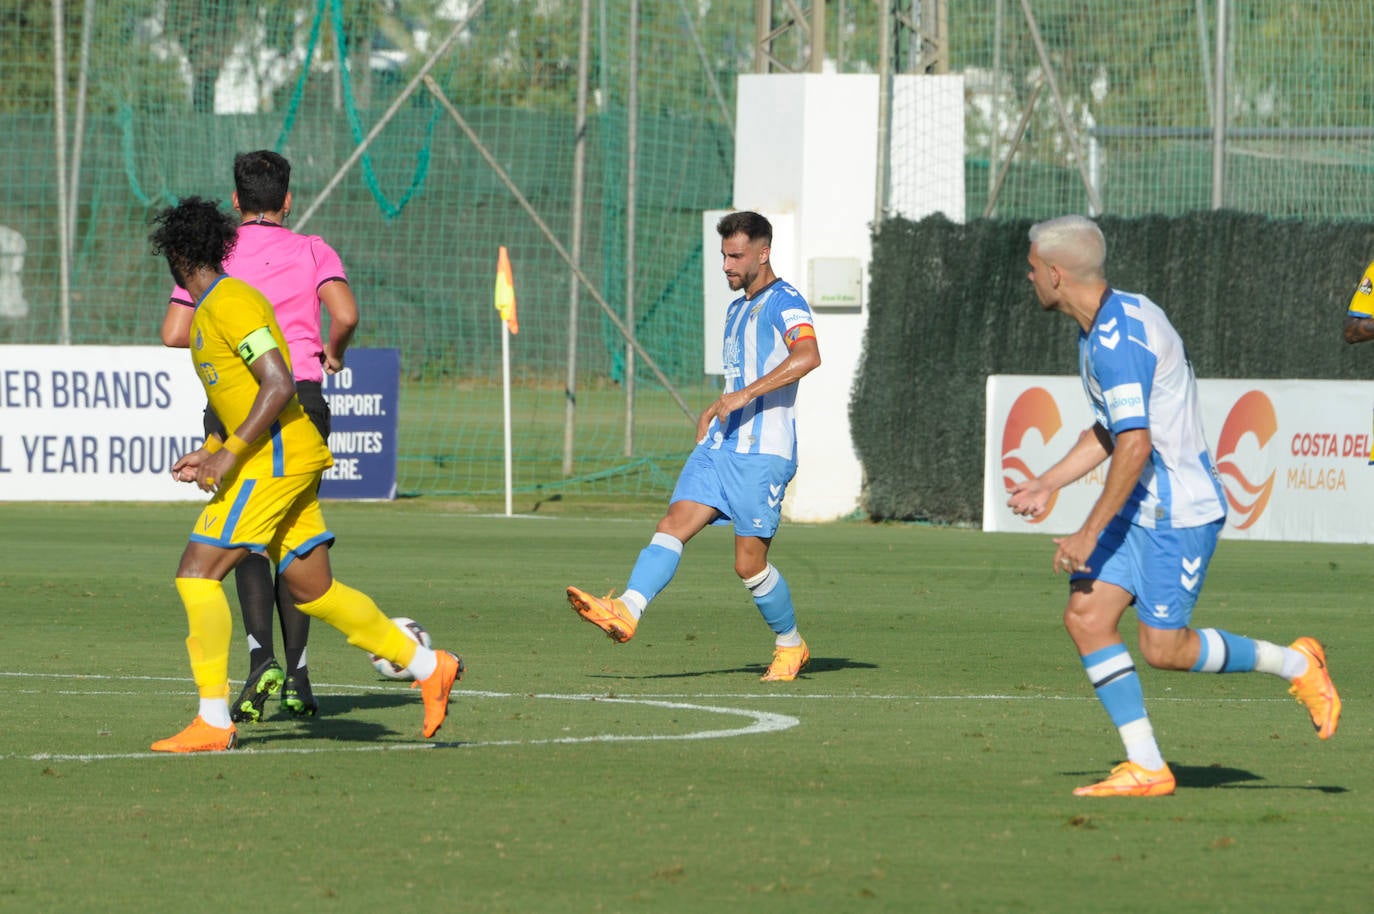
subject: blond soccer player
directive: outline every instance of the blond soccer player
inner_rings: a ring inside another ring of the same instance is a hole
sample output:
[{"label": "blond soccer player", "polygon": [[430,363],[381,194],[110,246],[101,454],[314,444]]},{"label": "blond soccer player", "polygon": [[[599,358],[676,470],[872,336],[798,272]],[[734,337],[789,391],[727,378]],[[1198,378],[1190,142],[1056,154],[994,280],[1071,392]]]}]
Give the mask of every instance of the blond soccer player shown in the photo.
[{"label": "blond soccer player", "polygon": [[1120,735],[1127,757],[1105,780],[1075,789],[1078,796],[1160,796],[1174,793],[1177,781],[1162,755],[1145,708],[1142,685],[1118,627],[1126,609],[1134,604],[1141,654],[1155,668],[1202,673],[1268,673],[1290,682],[1290,692],[1305,706],[1320,739],[1329,739],[1337,729],[1342,703],[1329,675],[1323,646],[1313,637],[1301,637],[1287,647],[1213,628],[1191,628],[1192,613],[1226,517],[1225,494],[1203,434],[1194,375],[1181,339],[1162,310],[1145,296],[1111,288],[1105,276],[1106,244],[1100,228],[1088,218],[1071,214],[1034,225],[1029,233],[1029,279],[1043,310],[1061,312],[1077,324],[1080,374],[1097,421],[1055,466],[1011,489],[1009,505],[1016,514],[1032,518],[1044,513],[1053,494],[1110,459],[1103,490],[1078,531],[1055,540],[1054,571],[1069,574],[1069,599],[1063,618],[1092,686]]}]

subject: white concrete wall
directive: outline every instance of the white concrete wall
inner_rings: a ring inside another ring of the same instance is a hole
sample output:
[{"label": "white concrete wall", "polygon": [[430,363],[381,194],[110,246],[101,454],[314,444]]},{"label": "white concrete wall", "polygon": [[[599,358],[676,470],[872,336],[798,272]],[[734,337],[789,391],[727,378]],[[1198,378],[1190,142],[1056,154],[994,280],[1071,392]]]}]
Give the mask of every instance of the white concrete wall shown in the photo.
[{"label": "white concrete wall", "polygon": [[[786,518],[795,521],[829,521],[849,515],[861,506],[863,473],[850,436],[849,403],[862,356],[878,155],[878,76],[862,74],[773,74],[740,76],[738,84],[733,209],[758,211],[775,222],[774,271],[805,294],[815,313],[822,365],[802,381],[798,404],[799,468],[783,507]],[[895,211],[913,218],[940,210],[959,222],[963,219],[963,147],[962,80],[956,77],[900,77],[895,80],[890,183]],[[811,285],[811,261],[817,258],[855,258],[862,264],[865,303],[859,310],[824,309]],[[720,301],[718,238],[709,233],[718,214],[703,214],[706,251],[708,365],[719,365],[719,329],[728,296]]]},{"label": "white concrete wall", "polygon": [[[738,90],[734,192],[734,208],[793,217],[793,250],[774,250],[773,269],[814,302],[807,266],[812,257],[856,257],[866,265],[871,258],[869,224],[872,218],[877,146],[878,77],[870,75],[741,75]],[[789,521],[823,521],[844,517],[859,508],[863,471],[851,444],[847,405],[861,354],[866,313],[816,313],[816,321],[822,365],[801,382],[798,410],[798,470],[783,508]]]}]

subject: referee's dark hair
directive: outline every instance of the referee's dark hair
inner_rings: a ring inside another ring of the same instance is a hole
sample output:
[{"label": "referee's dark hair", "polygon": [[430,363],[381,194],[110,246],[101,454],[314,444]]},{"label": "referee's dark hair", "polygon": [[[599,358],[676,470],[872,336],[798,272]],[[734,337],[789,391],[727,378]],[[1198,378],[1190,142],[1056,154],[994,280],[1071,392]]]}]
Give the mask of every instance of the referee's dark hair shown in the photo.
[{"label": "referee's dark hair", "polygon": [[289,188],[291,167],[289,161],[279,154],[270,150],[257,150],[236,155],[233,168],[235,187],[240,213],[252,213],[277,212],[283,209]]}]

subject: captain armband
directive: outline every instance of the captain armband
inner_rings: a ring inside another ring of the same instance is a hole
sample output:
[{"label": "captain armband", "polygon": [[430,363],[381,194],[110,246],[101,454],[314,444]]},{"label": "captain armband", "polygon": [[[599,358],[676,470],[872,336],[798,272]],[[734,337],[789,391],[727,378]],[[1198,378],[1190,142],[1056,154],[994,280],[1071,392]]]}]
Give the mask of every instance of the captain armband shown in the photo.
[{"label": "captain armband", "polygon": [[810,338],[815,340],[816,334],[813,327],[808,324],[801,324],[788,329],[784,335],[784,340],[789,348],[802,339]]},{"label": "captain armband", "polygon": [[237,350],[246,365],[251,365],[260,357],[267,352],[278,348],[277,343],[269,328],[264,326],[248,334],[237,346]]}]

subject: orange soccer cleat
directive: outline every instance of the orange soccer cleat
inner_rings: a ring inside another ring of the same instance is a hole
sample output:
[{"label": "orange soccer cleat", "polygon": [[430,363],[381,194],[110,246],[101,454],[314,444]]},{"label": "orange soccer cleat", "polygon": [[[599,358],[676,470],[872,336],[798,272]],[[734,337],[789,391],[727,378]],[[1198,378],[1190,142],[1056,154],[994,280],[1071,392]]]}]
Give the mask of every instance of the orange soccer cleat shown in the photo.
[{"label": "orange soccer cleat", "polygon": [[808,645],[803,641],[798,647],[775,646],[774,654],[768,670],[761,678],[760,682],[783,681],[793,681],[810,660]]},{"label": "orange soccer cleat", "polygon": [[197,752],[226,751],[234,748],[237,742],[236,728],[232,724],[227,728],[219,728],[211,726],[198,714],[189,726],[174,736],[154,742],[150,747],[153,751],[182,753]]},{"label": "orange soccer cleat", "polygon": [[567,597],[574,610],[584,619],[602,629],[614,641],[622,644],[632,638],[637,627],[637,622],[623,601],[608,594],[605,598],[595,597],[575,587],[567,587]]},{"label": "orange soccer cleat", "polygon": [[1301,637],[1289,646],[1308,657],[1308,670],[1292,681],[1290,693],[1307,708],[1317,734],[1323,740],[1329,739],[1337,729],[1342,706],[1341,700],[1329,675],[1323,646],[1315,638]]},{"label": "orange soccer cleat", "polygon": [[1158,770],[1150,771],[1133,762],[1126,761],[1113,768],[1109,777],[1097,783],[1077,788],[1073,792],[1075,796],[1161,796],[1173,794],[1176,786],[1175,777],[1167,765]]}]

